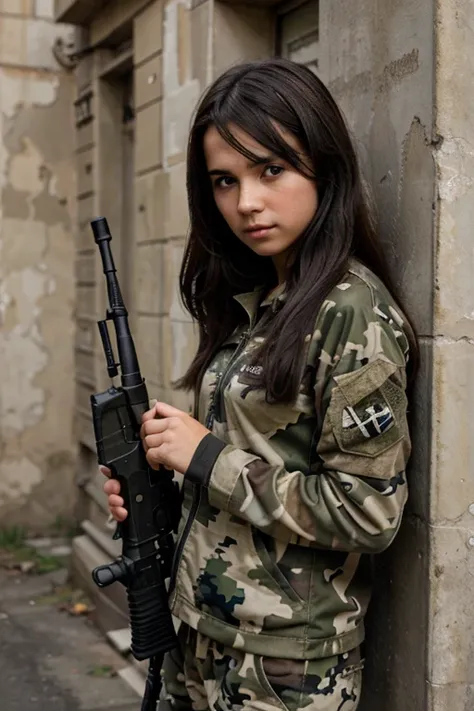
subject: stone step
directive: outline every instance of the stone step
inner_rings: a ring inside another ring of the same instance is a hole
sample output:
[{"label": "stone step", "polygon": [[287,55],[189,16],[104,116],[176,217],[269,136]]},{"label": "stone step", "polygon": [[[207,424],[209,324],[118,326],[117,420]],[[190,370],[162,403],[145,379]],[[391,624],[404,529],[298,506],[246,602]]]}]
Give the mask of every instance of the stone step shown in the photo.
[{"label": "stone step", "polygon": [[122,550],[122,540],[113,540],[112,535],[112,531],[107,530],[104,526],[103,530],[89,520],[87,519],[81,522],[81,528],[100,549],[106,553],[109,558],[109,562],[119,556]]},{"label": "stone step", "polygon": [[111,556],[96,544],[88,535],[84,534],[73,539],[73,551],[71,571],[73,579],[87,594],[94,604],[95,609],[91,617],[105,635],[110,630],[123,628],[128,625],[128,606],[125,587],[118,583],[114,583],[106,588],[98,588],[93,581],[91,574],[94,568],[111,562]]},{"label": "stone step", "polygon": [[135,659],[131,654],[129,657],[130,662],[137,670],[142,676],[146,678],[148,674],[149,666],[149,660],[139,661]]},{"label": "stone step", "polygon": [[40,554],[53,556],[62,558],[71,555],[72,549],[70,539],[66,538],[43,537],[39,538],[33,538],[25,540],[26,545],[36,550]]},{"label": "stone step", "polygon": [[107,633],[107,637],[110,642],[121,654],[125,655],[129,653],[131,644],[131,632],[129,627],[121,628],[122,629],[111,630]]},{"label": "stone step", "polygon": [[143,675],[133,666],[128,666],[123,669],[118,671],[118,675],[141,697],[143,697],[146,681]]}]

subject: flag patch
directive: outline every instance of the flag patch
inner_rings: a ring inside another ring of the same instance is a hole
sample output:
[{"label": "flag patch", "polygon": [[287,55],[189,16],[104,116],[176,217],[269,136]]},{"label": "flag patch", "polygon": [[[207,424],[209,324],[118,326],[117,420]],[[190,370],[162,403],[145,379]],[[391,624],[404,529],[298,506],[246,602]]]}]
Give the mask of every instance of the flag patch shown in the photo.
[{"label": "flag patch", "polygon": [[385,403],[377,403],[359,408],[353,407],[347,407],[343,410],[342,419],[342,424],[343,430],[347,432],[358,429],[366,439],[372,439],[381,435],[388,431],[394,425],[395,419],[393,413],[389,406]]}]

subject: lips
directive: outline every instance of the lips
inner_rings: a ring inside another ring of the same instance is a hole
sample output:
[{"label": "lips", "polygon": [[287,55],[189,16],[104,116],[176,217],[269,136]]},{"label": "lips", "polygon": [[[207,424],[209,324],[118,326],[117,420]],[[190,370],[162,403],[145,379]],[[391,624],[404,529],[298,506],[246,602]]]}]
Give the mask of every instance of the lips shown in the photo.
[{"label": "lips", "polygon": [[245,231],[250,237],[254,238],[258,238],[267,236],[270,232],[270,231],[274,229],[275,225],[256,225],[245,230]]}]

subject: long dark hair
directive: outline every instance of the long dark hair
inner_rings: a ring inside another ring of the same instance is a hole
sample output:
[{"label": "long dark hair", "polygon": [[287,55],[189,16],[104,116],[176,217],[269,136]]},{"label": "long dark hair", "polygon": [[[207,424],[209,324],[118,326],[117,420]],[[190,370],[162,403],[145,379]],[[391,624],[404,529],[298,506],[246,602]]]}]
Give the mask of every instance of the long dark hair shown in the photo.
[{"label": "long dark hair", "polygon": [[234,235],[217,208],[207,168],[203,145],[205,132],[212,125],[237,150],[252,160],[258,159],[237,141],[229,130],[231,123],[301,172],[305,172],[298,154],[275,128],[275,123],[297,138],[314,167],[319,204],[315,215],[305,232],[296,243],[286,284],[286,301],[269,326],[267,337],[257,357],[264,366],[264,384],[269,402],[289,402],[296,396],[300,380],[305,336],[312,329],[317,312],[324,300],[346,272],[350,256],[357,258],[373,271],[393,294],[393,287],[379,243],[372,214],[360,174],[357,157],[341,112],[324,84],[307,68],[285,59],[271,59],[232,67],[207,90],[197,109],[189,140],[187,166],[187,181],[190,218],[190,233],[180,273],[180,288],[184,305],[199,325],[199,348],[190,366],[178,385],[188,389],[196,388],[215,351],[243,319],[242,307],[232,298],[235,294],[251,291],[258,285],[268,288],[275,286],[276,274],[271,258],[258,256]]}]

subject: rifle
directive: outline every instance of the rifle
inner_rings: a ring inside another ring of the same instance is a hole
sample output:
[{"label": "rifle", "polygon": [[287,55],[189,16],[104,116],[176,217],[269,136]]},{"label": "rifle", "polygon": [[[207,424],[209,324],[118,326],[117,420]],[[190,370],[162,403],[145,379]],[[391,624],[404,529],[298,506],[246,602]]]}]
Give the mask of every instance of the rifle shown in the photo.
[{"label": "rifle", "polygon": [[[128,515],[127,519],[118,525],[113,539],[122,538],[122,555],[113,562],[95,569],[92,574],[94,582],[102,588],[119,581],[127,588],[132,642],[130,651],[137,660],[151,660],[142,707],[142,711],[155,711],[161,687],[160,675],[164,654],[176,646],[176,635],[169,607],[165,580],[170,576],[173,553],[173,531],[176,532],[180,514],[179,488],[172,472],[164,469],[156,473],[149,467],[140,437],[142,414],[150,408],[147,388],[140,372],[135,346],[130,330],[127,311],[122,298],[110,245],[111,237],[106,218],[97,218],[90,223],[96,243],[99,248],[107,284],[109,307],[106,313],[106,319],[98,322],[109,376],[113,379],[121,371],[121,387],[111,386],[107,391],[91,396],[92,415],[99,463],[109,468],[113,477],[119,480]],[[119,358],[116,363],[107,325],[108,320],[113,321]]]}]

